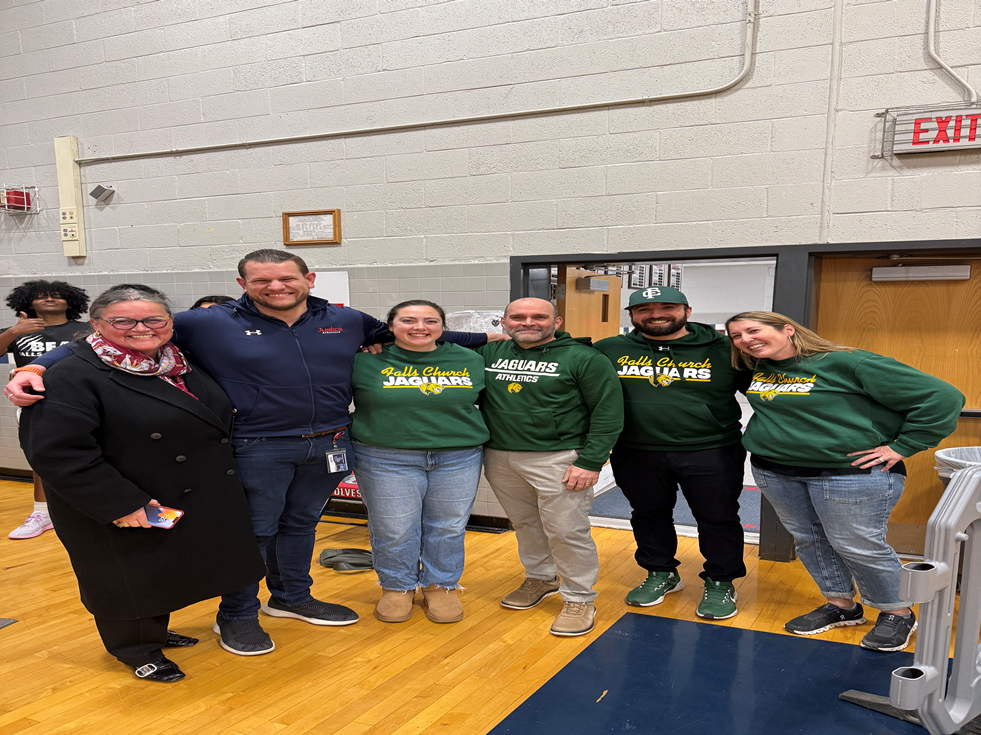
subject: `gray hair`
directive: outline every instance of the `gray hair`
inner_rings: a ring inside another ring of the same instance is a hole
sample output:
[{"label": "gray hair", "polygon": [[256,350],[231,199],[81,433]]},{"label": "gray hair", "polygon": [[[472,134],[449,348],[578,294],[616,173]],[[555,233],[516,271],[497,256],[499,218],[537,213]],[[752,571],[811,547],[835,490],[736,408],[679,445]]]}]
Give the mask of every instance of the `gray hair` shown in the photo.
[{"label": "gray hair", "polygon": [[160,304],[166,311],[168,315],[172,315],[172,308],[167,297],[163,292],[141,284],[120,284],[109,288],[98,296],[92,302],[89,309],[89,316],[94,319],[101,319],[105,309],[116,303],[130,301],[146,301]]}]

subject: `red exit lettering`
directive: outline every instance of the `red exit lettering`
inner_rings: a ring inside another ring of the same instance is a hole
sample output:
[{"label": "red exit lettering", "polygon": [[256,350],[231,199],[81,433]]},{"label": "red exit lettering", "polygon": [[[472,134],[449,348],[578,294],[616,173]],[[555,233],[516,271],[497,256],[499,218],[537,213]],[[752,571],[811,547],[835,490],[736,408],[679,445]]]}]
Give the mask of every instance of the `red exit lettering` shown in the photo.
[{"label": "red exit lettering", "polygon": [[[968,124],[967,142],[976,142],[978,134],[978,123],[981,113],[963,116],[957,116],[918,118],[914,120],[912,142],[914,146],[923,145],[960,143],[963,139],[962,135],[964,123]],[[931,141],[928,136],[934,131],[927,124],[936,123],[935,135]],[[953,120],[953,130],[952,135],[948,132]]]},{"label": "red exit lettering", "polygon": [[914,127],[912,145],[929,145],[929,141],[921,140],[921,136],[931,132],[928,128],[924,127],[924,123],[932,120],[932,118],[919,118],[914,121]]}]

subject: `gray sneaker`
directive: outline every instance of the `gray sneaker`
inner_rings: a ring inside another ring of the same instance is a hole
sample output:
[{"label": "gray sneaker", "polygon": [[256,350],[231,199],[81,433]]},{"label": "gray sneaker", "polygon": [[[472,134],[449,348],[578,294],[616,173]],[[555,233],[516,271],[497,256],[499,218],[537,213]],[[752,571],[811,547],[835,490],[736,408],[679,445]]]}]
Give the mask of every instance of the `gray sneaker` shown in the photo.
[{"label": "gray sneaker", "polygon": [[261,609],[265,614],[275,617],[298,619],[311,624],[325,626],[345,626],[359,622],[359,617],[356,612],[344,606],[312,599],[308,602],[300,605],[288,605],[272,597],[266,602],[261,604]]},{"label": "gray sneaker", "polygon": [[561,583],[557,576],[550,580],[540,580],[527,577],[519,588],[505,596],[501,602],[501,607],[518,610],[529,609],[537,605],[549,596],[557,594]]},{"label": "gray sneaker", "polygon": [[236,655],[249,656],[261,655],[272,652],[276,646],[260,625],[257,618],[246,620],[232,620],[226,619],[219,613],[212,629],[220,636],[220,647]]},{"label": "gray sneaker", "polygon": [[911,611],[908,616],[901,616],[889,613],[880,612],[876,623],[872,630],[865,635],[860,644],[862,648],[870,650],[888,652],[904,650],[908,645],[913,632],[917,629],[916,615]]},{"label": "gray sneaker", "polygon": [[588,633],[594,628],[595,605],[590,602],[581,602],[565,601],[562,612],[557,617],[550,629],[551,634],[562,637],[571,637],[583,635]]}]

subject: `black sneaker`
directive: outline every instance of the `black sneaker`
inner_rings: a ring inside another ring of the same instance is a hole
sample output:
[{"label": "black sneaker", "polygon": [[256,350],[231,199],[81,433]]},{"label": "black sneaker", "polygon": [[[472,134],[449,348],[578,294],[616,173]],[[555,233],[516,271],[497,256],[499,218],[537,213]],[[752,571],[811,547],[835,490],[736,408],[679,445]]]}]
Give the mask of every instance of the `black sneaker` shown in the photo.
[{"label": "black sneaker", "polygon": [[834,627],[860,625],[866,622],[862,605],[857,603],[854,608],[849,610],[843,609],[831,603],[827,603],[811,612],[793,619],[784,625],[787,631],[799,635],[812,635],[825,632]]},{"label": "black sneaker", "polygon": [[227,651],[237,655],[248,656],[260,655],[272,652],[275,648],[275,644],[262,628],[257,618],[246,620],[226,620],[219,612],[212,630],[220,635],[220,646]]},{"label": "black sneaker", "polygon": [[359,616],[352,610],[343,606],[315,600],[299,605],[288,605],[271,597],[268,602],[261,604],[261,610],[269,616],[299,619],[314,625],[331,626],[346,626],[358,622]]},{"label": "black sneaker", "polygon": [[871,650],[885,652],[899,651],[905,649],[908,645],[913,632],[917,629],[915,614],[911,611],[908,616],[900,616],[895,614],[880,612],[875,625],[864,637],[860,643],[861,647]]}]

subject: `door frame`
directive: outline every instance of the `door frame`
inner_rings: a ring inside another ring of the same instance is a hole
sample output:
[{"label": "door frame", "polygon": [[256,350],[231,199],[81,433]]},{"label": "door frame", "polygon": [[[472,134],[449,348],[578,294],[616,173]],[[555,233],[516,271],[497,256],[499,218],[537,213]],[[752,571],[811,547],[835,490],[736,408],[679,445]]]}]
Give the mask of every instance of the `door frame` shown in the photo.
[{"label": "door frame", "polygon": [[[817,312],[815,300],[815,264],[820,257],[834,255],[879,255],[890,252],[937,251],[976,251],[981,258],[981,237],[943,240],[912,240],[847,243],[834,243],[747,247],[701,248],[694,249],[516,256],[510,258],[510,300],[531,296],[549,299],[550,266],[563,264],[584,266],[626,262],[663,262],[771,257],[776,259],[773,301],[773,310],[786,315],[806,326],[810,325]],[[781,526],[772,507],[763,497],[761,505],[760,540],[759,553],[761,559],[773,561],[792,561],[795,557],[792,536]]]}]

